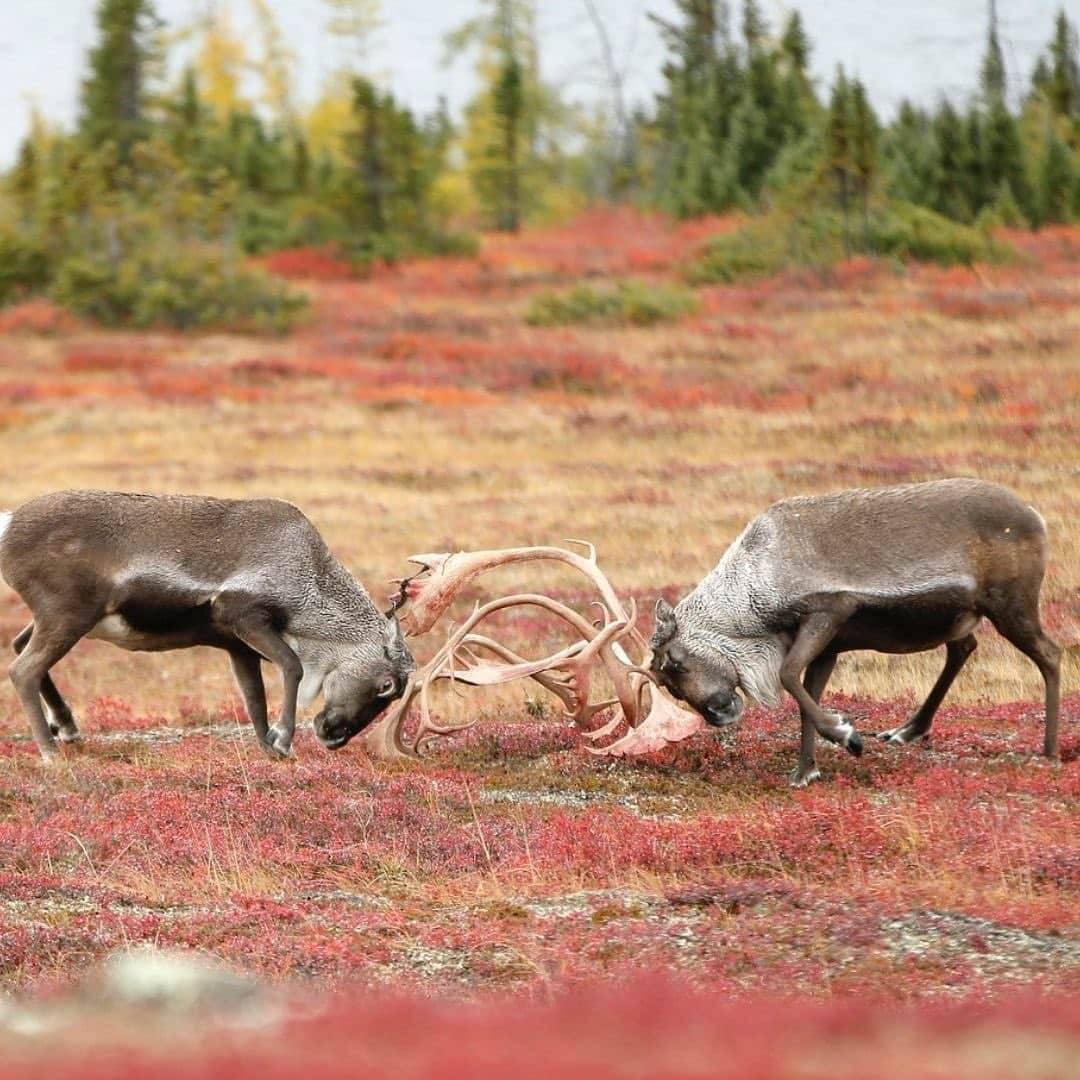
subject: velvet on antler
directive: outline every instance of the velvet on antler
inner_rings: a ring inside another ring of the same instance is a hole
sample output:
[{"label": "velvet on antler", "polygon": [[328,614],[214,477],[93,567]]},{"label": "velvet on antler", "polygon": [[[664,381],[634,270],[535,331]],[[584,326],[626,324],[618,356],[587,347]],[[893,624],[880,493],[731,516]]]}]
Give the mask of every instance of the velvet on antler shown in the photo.
[{"label": "velvet on antler", "polygon": [[[427,633],[441,620],[466,585],[494,569],[532,561],[562,562],[586,576],[597,590],[600,621],[595,623],[557,599],[537,593],[514,594],[476,606],[467,619],[449,633],[446,642],[410,679],[402,696],[367,735],[371,751],[383,757],[416,756],[431,740],[471,726],[475,720],[449,725],[437,723],[430,710],[430,688],[441,680],[473,686],[492,686],[530,678],[559,699],[567,716],[597,744],[625,726],[630,730],[612,742],[587,748],[594,754],[620,756],[650,752],[689,736],[704,726],[700,717],[676,704],[657,684],[648,669],[649,645],[635,626],[636,604],[625,607],[597,563],[595,548],[585,541],[566,541],[585,547],[587,556],[557,546],[415,555],[408,560],[422,568],[416,574],[400,580],[394,609],[401,608],[400,623],[409,637]],[[476,628],[494,613],[525,605],[544,610],[568,628],[575,638],[562,650],[530,661]],[[592,676],[600,667],[616,693],[612,700],[591,701]],[[584,728],[595,715],[609,708],[616,709],[612,719],[596,730]],[[412,735],[405,734],[406,722],[415,704],[420,716]]]}]

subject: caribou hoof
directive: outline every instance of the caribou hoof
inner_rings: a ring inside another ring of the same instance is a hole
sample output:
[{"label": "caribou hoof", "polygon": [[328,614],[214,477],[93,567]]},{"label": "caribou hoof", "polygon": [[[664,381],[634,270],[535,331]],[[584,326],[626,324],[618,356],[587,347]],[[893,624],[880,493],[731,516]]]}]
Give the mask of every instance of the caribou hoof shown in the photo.
[{"label": "caribou hoof", "polygon": [[789,781],[789,785],[794,788],[804,788],[814,781],[820,780],[821,775],[816,763],[807,768],[800,765],[790,774]]},{"label": "caribou hoof", "polygon": [[845,714],[838,712],[834,712],[826,714],[834,722],[834,733],[830,740],[841,746],[854,756],[859,757],[863,754],[864,746],[863,741],[860,734]]},{"label": "caribou hoof", "polygon": [[62,743],[72,743],[80,740],[81,736],[77,724],[70,714],[59,718],[50,712],[47,717],[48,726],[52,735]]},{"label": "caribou hoof", "polygon": [[908,745],[921,736],[912,733],[906,725],[902,725],[895,728],[879,733],[876,737],[880,740],[892,745],[899,746]]},{"label": "caribou hoof", "polygon": [[292,757],[292,738],[275,726],[269,729],[265,740],[262,745],[264,750],[272,760],[283,760]]}]

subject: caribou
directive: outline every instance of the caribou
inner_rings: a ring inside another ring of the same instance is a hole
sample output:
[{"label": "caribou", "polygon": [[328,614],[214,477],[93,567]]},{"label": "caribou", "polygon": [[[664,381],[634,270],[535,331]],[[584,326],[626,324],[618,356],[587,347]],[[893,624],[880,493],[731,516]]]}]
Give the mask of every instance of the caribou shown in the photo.
[{"label": "caribou", "polygon": [[[53,681],[49,670],[82,638],[99,638],[132,651],[157,651],[207,645],[226,651],[261,748],[273,759],[291,754],[298,704],[311,704],[321,693],[324,706],[313,721],[316,735],[325,748],[338,749],[371,724],[403,692],[415,665],[396,617],[384,617],[361,586],[331,553],[315,526],[295,506],[277,499],[228,500],[197,496],[159,496],[98,491],[67,491],[41,496],[0,515],[0,575],[31,609],[32,621],[14,640],[15,660],[9,673],[44,761],[57,758],[56,740],[70,743],[80,737],[72,712]],[[280,670],[284,694],[279,720],[270,727],[261,664],[265,659]]]},{"label": "caribou", "polygon": [[1057,757],[1061,649],[1041,629],[1039,596],[1047,559],[1047,530],[1042,516],[1007,488],[974,479],[955,478],[879,489],[860,489],[782,500],[751,521],[701,583],[674,608],[661,599],[657,604],[650,666],[659,683],[717,728],[736,722],[743,711],[743,693],[769,708],[779,705],[784,689],[797,701],[801,716],[801,749],[791,783],[801,787],[820,777],[815,758],[816,734],[858,756],[864,751],[862,737],[846,714],[823,709],[819,702],[840,654],[854,649],[906,654],[946,646],[945,665],[924,703],[906,722],[877,736],[899,746],[927,737],[937,708],[977,644],[975,630],[983,618],[1038,667],[1045,684],[1045,756]]}]

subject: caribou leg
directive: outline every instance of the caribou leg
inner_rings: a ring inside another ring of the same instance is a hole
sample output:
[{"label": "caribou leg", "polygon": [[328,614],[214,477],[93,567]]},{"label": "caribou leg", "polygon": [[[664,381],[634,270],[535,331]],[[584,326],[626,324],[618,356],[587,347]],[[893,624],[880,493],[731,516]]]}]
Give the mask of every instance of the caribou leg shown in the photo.
[{"label": "caribou leg", "polygon": [[923,705],[902,725],[879,734],[877,738],[895,745],[908,744],[927,735],[937,711],[956,677],[978,645],[973,633],[963,638],[946,643],[947,654],[945,665]]},{"label": "caribou leg", "polygon": [[[49,672],[42,678],[41,695],[45,703],[47,720],[50,731],[61,743],[69,743],[77,741],[80,737],[80,733],[69,706],[57,688]],[[12,642],[12,647],[17,656],[21,654],[28,643],[34,630],[34,623],[32,622],[21,631]]]},{"label": "caribou leg", "polygon": [[[825,652],[847,614],[828,612],[817,612],[807,617],[799,627],[794,641],[781,666],[780,677],[783,686],[799,705],[802,725],[799,763],[790,780],[794,786],[804,786],[819,775],[815,760],[813,735],[815,731],[827,740],[843,747],[856,756],[862,755],[863,747],[862,739],[852,724],[841,714],[827,712],[819,706],[799,677]],[[811,675],[812,684],[820,678],[820,669]]]}]

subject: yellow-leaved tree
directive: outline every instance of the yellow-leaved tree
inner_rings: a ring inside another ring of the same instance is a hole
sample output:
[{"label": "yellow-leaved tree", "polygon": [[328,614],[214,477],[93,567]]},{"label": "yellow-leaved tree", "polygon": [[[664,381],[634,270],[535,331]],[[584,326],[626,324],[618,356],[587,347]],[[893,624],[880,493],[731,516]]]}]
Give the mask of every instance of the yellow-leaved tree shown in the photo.
[{"label": "yellow-leaved tree", "polygon": [[199,41],[195,63],[202,99],[220,117],[224,118],[248,105],[242,95],[242,84],[248,65],[248,52],[244,39],[235,31],[230,5],[225,1],[210,9],[199,19],[196,29]]},{"label": "yellow-leaved tree", "polygon": [[542,214],[549,197],[556,190],[565,159],[559,143],[568,118],[556,91],[541,80],[537,28],[537,6],[535,0],[482,0],[482,12],[446,36],[447,63],[465,54],[474,54],[481,88],[466,108],[460,147],[469,184],[489,223],[499,230],[516,231],[525,219]]},{"label": "yellow-leaved tree", "polygon": [[337,65],[324,82],[320,95],[305,115],[304,126],[307,141],[314,155],[327,155],[340,162],[347,156],[345,143],[354,123],[352,78],[366,72],[370,61],[373,39],[383,24],[381,0],[323,0],[328,14],[326,29],[338,44],[339,54]]},{"label": "yellow-leaved tree", "polygon": [[251,0],[260,42],[260,55],[254,67],[258,74],[262,85],[262,103],[279,126],[284,129],[293,127],[295,119],[295,72],[297,57],[295,52],[287,43],[269,0]]}]

